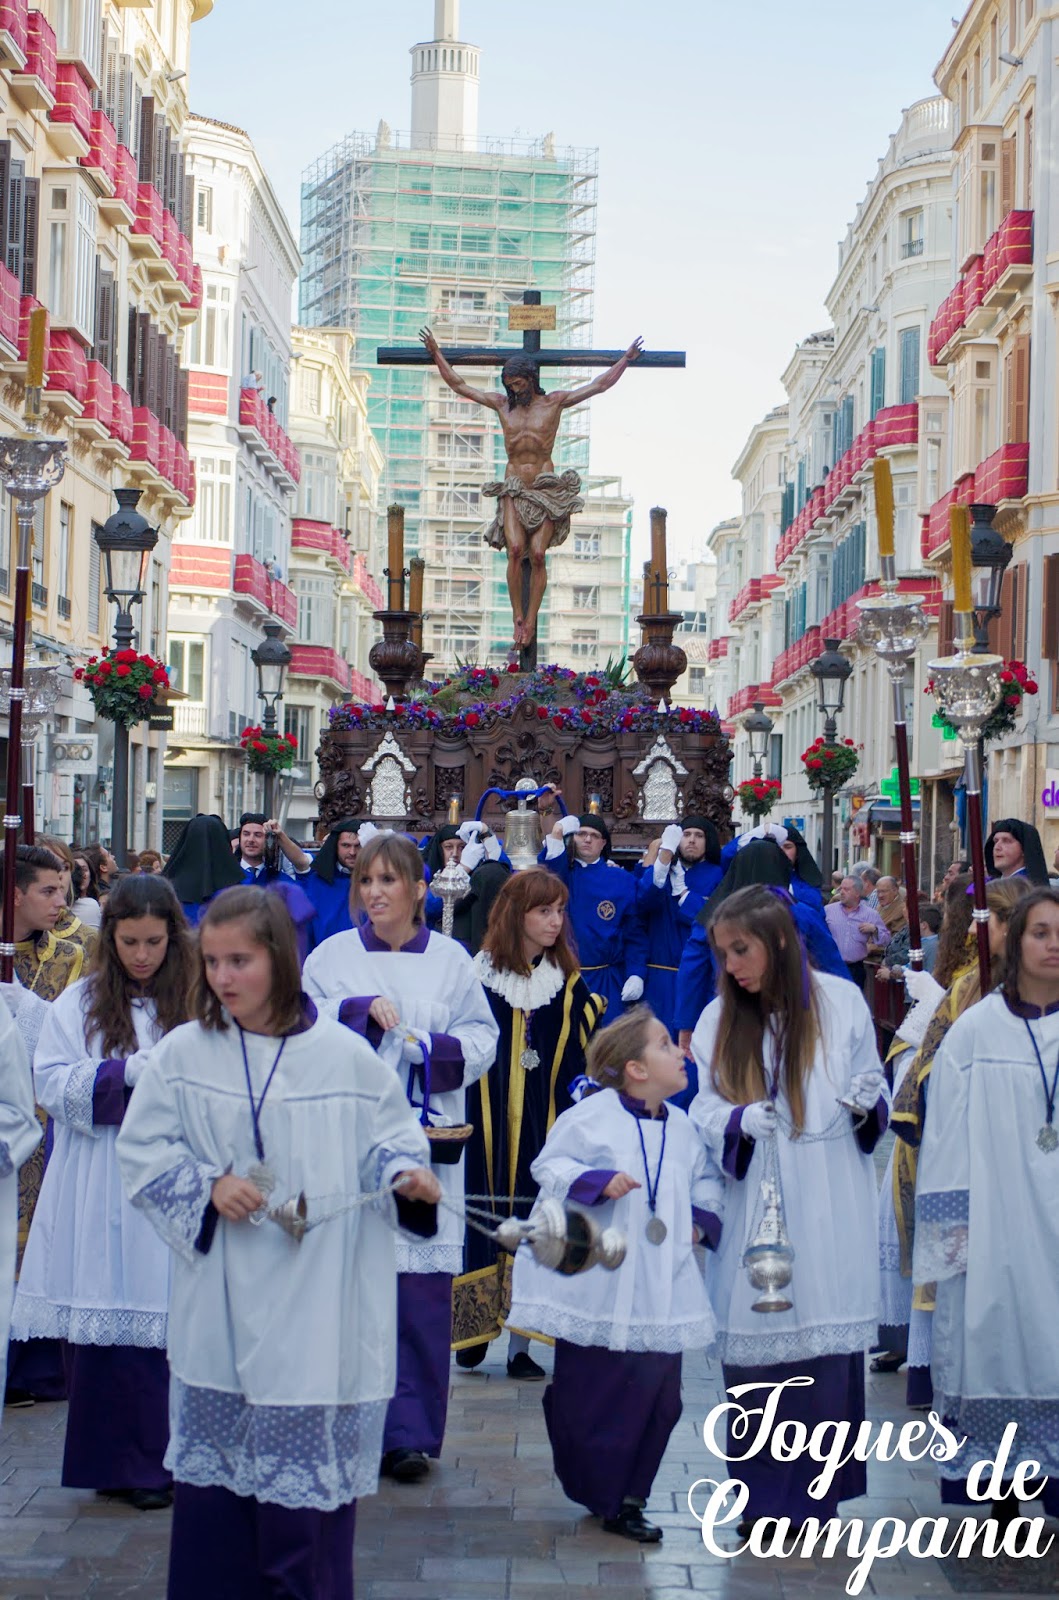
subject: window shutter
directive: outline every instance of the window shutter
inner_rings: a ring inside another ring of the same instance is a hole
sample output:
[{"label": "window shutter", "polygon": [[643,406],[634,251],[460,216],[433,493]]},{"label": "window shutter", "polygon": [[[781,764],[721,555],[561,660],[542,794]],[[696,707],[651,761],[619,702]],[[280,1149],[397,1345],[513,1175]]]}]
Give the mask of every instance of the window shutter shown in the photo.
[{"label": "window shutter", "polygon": [[9,140],[0,141],[0,261],[7,262],[10,236],[9,203],[9,188],[12,172],[11,146]]},{"label": "window shutter", "polygon": [[1012,569],[1014,575],[1013,592],[1014,610],[1013,633],[1013,653],[1016,660],[1025,661],[1027,650],[1028,612],[1028,563],[1020,563]]},{"label": "window shutter", "polygon": [[1014,656],[1014,614],[1013,607],[1016,569],[1010,566],[1005,573],[1002,582],[1000,602],[1001,608],[1000,616],[996,621],[996,650],[1006,662]]},{"label": "window shutter", "polygon": [[24,205],[22,219],[22,261],[21,284],[23,294],[33,296],[37,294],[40,199],[40,179],[27,177],[24,181]]},{"label": "window shutter", "polygon": [[188,397],[189,372],[186,368],[178,367],[177,372],[177,414],[174,432],[181,444],[186,446],[187,442]]},{"label": "window shutter", "polygon": [[182,155],[181,160],[182,165],[181,174],[183,217],[181,223],[181,230],[193,243],[195,227],[194,179],[186,173],[186,157]]},{"label": "window shutter", "polygon": [[1003,221],[1010,211],[1014,209],[1015,201],[1016,161],[1016,139],[1012,137],[1001,140],[1001,164],[999,221]]},{"label": "window shutter", "polygon": [[97,282],[96,329],[93,356],[113,378],[115,371],[116,342],[114,277],[111,273],[100,270]]},{"label": "window shutter", "polygon": [[1030,335],[1022,334],[1016,338],[1013,351],[1011,426],[1012,430],[1009,442],[1023,443],[1029,440],[1030,360]]},{"label": "window shutter", "polygon": [[886,353],[884,347],[878,347],[871,352],[870,384],[871,388],[870,415],[873,419],[885,403],[885,363]]},{"label": "window shutter", "polygon": [[1053,660],[1059,659],[1059,555],[1049,555],[1044,558],[1044,593],[1042,619],[1042,657]]},{"label": "window shutter", "polygon": [[150,96],[141,96],[139,108],[139,144],[138,177],[140,182],[153,183],[153,168],[155,156],[154,119],[154,99]]}]

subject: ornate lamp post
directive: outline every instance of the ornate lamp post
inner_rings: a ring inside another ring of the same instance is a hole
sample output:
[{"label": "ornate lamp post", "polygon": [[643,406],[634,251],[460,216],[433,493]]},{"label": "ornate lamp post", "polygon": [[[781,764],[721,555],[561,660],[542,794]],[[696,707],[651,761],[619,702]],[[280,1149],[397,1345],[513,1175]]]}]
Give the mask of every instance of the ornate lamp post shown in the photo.
[{"label": "ornate lamp post", "polygon": [[[850,661],[839,651],[839,639],[824,639],[824,652],[810,663],[810,671],[817,681],[818,709],[824,720],[824,739],[828,746],[836,746],[837,718],[843,710],[846,684],[853,670]],[[823,810],[821,853],[825,882],[829,881],[833,866],[833,801],[834,791],[831,782],[826,779],[822,784]]]},{"label": "ornate lamp post", "polygon": [[774,721],[765,713],[763,701],[754,702],[753,710],[743,720],[743,727],[748,736],[750,754],[753,765],[753,776],[757,778],[762,776],[763,764],[768,754],[770,737],[774,727]]},{"label": "ornate lamp post", "polygon": [[912,807],[906,693],[906,671],[930,625],[923,608],[923,595],[898,593],[893,533],[893,497],[890,464],[885,458],[877,458],[873,464],[880,557],[882,595],[858,602],[860,616],[859,641],[874,649],[887,670],[891,683],[901,820],[900,837],[909,929],[909,965],[915,970],[922,969],[922,946],[919,910],[916,840]]},{"label": "ornate lamp post", "polygon": [[[278,733],[277,704],[283,697],[286,675],[292,659],[291,651],[283,640],[281,627],[274,619],[264,623],[265,639],[250,653],[257,672],[258,697],[266,704],[261,728],[265,735]],[[265,778],[265,811],[270,818],[274,812],[276,774],[270,771]]]},{"label": "ornate lamp post", "polygon": [[[141,492],[133,488],[119,488],[114,492],[120,508],[100,527],[95,527],[93,534],[104,560],[106,598],[116,606],[114,651],[132,648],[135,633],[131,609],[144,599],[149,558],[158,540],[158,533],[136,509]],[[119,720],[114,723],[114,768],[111,848],[121,868],[125,866],[128,835],[129,729]]]},{"label": "ornate lamp post", "polygon": [[974,617],[975,653],[989,654],[988,627],[1001,610],[1000,598],[1004,574],[1012,558],[1013,548],[991,524],[997,510],[995,506],[975,503],[970,506],[971,532],[972,596]]}]

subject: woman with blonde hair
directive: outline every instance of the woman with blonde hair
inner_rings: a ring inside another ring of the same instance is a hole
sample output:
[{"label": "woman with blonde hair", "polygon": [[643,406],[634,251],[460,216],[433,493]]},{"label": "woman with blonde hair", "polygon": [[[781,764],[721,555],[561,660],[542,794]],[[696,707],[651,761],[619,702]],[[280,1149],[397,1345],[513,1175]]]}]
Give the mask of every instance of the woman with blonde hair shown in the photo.
[{"label": "woman with blonde hair", "polygon": [[[878,1313],[876,1182],[871,1152],[887,1122],[888,1096],[869,1009],[855,984],[809,968],[788,903],[767,888],[752,886],[723,900],[709,928],[721,975],[718,996],[705,1010],[691,1040],[701,1088],[688,1113],[727,1180],[724,1230],[709,1282],[726,1386],[802,1383],[781,1388],[772,1427],[797,1421],[811,1428],[823,1420],[859,1424],[864,1418],[864,1353],[875,1341]],[[820,1500],[808,1493],[820,1465],[807,1459],[773,1460],[767,1443],[746,1461],[738,1427],[730,1415],[728,1451],[749,1491],[744,1525],[762,1517],[789,1517],[793,1523],[835,1515],[838,1501],[867,1492],[864,1464],[849,1464]],[[779,1197],[795,1259],[790,1308],[763,1317],[752,1308],[755,1297],[742,1258],[761,1221],[763,1205]],[[747,1409],[763,1405],[767,1391],[759,1387]]]},{"label": "woman with blonde hair", "polygon": [[[489,1195],[493,1209],[500,1215],[529,1216],[530,1203],[516,1203],[515,1196],[533,1197],[538,1189],[529,1171],[558,1115],[571,1107],[570,1085],[584,1070],[585,1048],[604,1010],[604,1000],[590,993],[568,939],[566,886],[551,873],[533,868],[510,877],[491,907],[483,947],[473,963],[501,1036],[494,1068],[468,1092],[467,1115],[475,1130],[467,1147],[466,1180],[469,1192]],[[453,1342],[461,1368],[476,1367],[487,1354],[488,1341],[498,1337],[510,1298],[510,1259],[481,1234],[469,1228],[465,1245],[465,1272],[454,1284]],[[545,1372],[530,1356],[526,1336],[509,1332],[507,1371],[511,1378],[541,1379]]]},{"label": "woman with blonde hair", "polygon": [[[398,1077],[436,1143],[436,1158],[457,1153],[451,1143],[466,1123],[465,1092],[493,1063],[499,1032],[470,956],[456,941],[429,930],[424,921],[425,879],[421,855],[411,840],[396,834],[378,834],[359,852],[353,869],[351,905],[364,916],[360,926],[327,937],[306,959],[303,976],[305,990],[325,1010],[366,1039]],[[462,1159],[438,1164],[444,1199],[435,1238],[398,1242],[398,1388],[389,1408],[383,1446],[383,1471],[403,1482],[415,1482],[429,1470],[429,1458],[440,1455],[447,1408],[452,1327],[452,1277],[462,1269],[463,1224],[459,1213],[464,1191]]]}]

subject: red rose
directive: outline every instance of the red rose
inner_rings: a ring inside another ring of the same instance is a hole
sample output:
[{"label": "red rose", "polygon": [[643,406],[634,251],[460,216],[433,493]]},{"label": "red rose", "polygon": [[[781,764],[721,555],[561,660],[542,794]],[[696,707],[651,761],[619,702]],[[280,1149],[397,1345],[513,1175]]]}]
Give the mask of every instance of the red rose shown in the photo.
[{"label": "red rose", "polygon": [[564,719],[561,715],[557,714],[552,716],[552,722],[557,729],[561,729],[564,725]]},{"label": "red rose", "polygon": [[153,687],[149,684],[141,684],[138,690],[139,697],[144,700],[148,700],[153,698]]},{"label": "red rose", "polygon": [[465,714],[464,720],[465,726],[474,727],[479,724],[480,718],[479,713],[471,711]]},{"label": "red rose", "polygon": [[593,721],[593,715],[591,711],[587,709],[583,709],[581,712],[581,719],[584,723],[589,724]]},{"label": "red rose", "polygon": [[1020,703],[1020,696],[1016,695],[1009,695],[1004,697],[1004,704],[1010,707],[1017,707]]},{"label": "red rose", "polygon": [[156,683],[168,683],[168,675],[167,670],[163,667],[157,667],[152,674],[152,681]]},{"label": "red rose", "polygon": [[499,677],[495,674],[490,674],[490,683],[492,687],[498,687],[500,682]]},{"label": "red rose", "polygon": [[144,663],[152,667],[156,664],[153,658],[148,654],[141,654],[138,658],[140,662]]},{"label": "red rose", "polygon": [[286,735],[286,741],[292,748],[296,748],[298,743],[297,736],[292,733]]},{"label": "red rose", "polygon": [[264,741],[255,739],[256,740],[251,741],[252,748],[262,753],[267,753],[268,747]]},{"label": "red rose", "polygon": [[1038,694],[1038,684],[1033,680],[1028,680],[1024,686],[1026,694]]},{"label": "red rose", "polygon": [[681,708],[679,715],[679,721],[683,724],[685,724],[691,720],[693,714],[686,708]]},{"label": "red rose", "polygon": [[509,662],[505,670],[509,673],[517,673],[519,669],[517,663],[513,662]]},{"label": "red rose", "polygon": [[117,652],[114,658],[119,663],[129,664],[136,661],[137,657],[137,653],[130,649],[125,649]]},{"label": "red rose", "polygon": [[812,758],[806,764],[812,769],[820,769],[823,763],[820,758]]},{"label": "red rose", "polygon": [[99,658],[95,655],[94,655],[88,659],[88,665],[95,665]]},{"label": "red rose", "polygon": [[118,666],[116,669],[117,676],[124,678],[128,676],[131,670],[129,666],[124,664]]},{"label": "red rose", "polygon": [[843,741],[846,746],[855,747],[855,742],[852,738],[847,738]]},{"label": "red rose", "polygon": [[77,668],[74,673],[75,680],[80,681],[85,677],[84,668]]},{"label": "red rose", "polygon": [[594,675],[587,676],[585,681],[587,686],[591,687],[595,687],[599,685],[600,679]]},{"label": "red rose", "polygon": [[545,706],[542,705],[537,707],[537,717],[541,720],[546,720],[549,714]]},{"label": "red rose", "polygon": [[109,676],[112,670],[110,661],[104,660],[99,663],[97,670],[98,675],[105,677]]}]

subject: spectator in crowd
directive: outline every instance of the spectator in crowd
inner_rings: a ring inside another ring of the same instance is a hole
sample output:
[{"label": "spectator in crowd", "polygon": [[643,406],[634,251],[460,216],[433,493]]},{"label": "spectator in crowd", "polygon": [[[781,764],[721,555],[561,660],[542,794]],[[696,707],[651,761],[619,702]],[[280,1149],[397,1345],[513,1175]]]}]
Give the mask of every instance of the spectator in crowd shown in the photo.
[{"label": "spectator in crowd", "polygon": [[865,960],[868,954],[869,941],[884,949],[890,943],[890,932],[876,910],[863,900],[860,880],[851,873],[842,879],[839,889],[839,899],[830,903],[825,909],[826,921],[853,980],[863,988],[866,976]]}]

